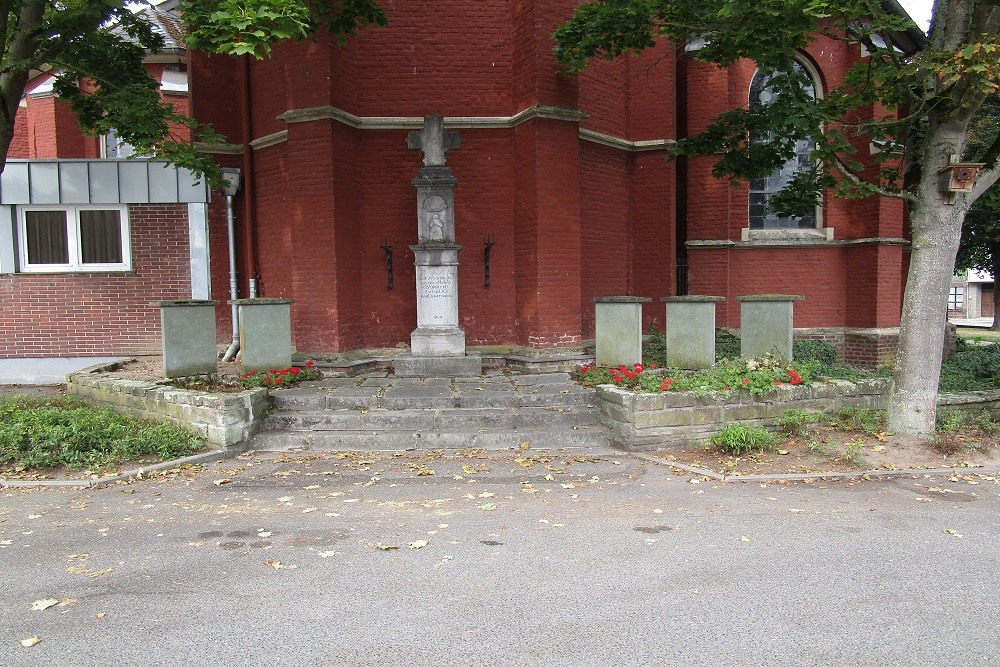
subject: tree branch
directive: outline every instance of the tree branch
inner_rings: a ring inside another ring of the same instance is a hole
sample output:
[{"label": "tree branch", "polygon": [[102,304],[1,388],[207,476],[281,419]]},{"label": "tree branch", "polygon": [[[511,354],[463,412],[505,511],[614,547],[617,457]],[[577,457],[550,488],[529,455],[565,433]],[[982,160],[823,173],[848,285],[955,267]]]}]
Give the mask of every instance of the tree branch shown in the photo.
[{"label": "tree branch", "polygon": [[841,158],[834,156],[833,163],[838,172],[848,180],[858,186],[870,189],[875,193],[881,196],[891,198],[900,199],[914,206],[918,202],[918,198],[914,195],[904,190],[895,191],[884,188],[861,178],[847,167],[843,162]]}]

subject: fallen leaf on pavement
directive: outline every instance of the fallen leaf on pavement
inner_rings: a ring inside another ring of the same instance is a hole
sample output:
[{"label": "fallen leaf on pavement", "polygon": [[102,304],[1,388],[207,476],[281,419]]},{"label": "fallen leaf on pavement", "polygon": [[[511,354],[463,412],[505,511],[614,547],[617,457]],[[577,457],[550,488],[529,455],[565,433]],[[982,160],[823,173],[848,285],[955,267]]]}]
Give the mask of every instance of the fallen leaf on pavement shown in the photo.
[{"label": "fallen leaf on pavement", "polygon": [[284,564],[279,561],[265,561],[266,565],[273,568],[277,570],[287,570],[296,569],[298,565],[292,564]]},{"label": "fallen leaf on pavement", "polygon": [[391,551],[400,549],[398,545],[391,545],[378,542],[373,544],[374,548],[383,551]]},{"label": "fallen leaf on pavement", "polygon": [[59,603],[59,600],[54,598],[47,598],[34,601],[31,605],[31,611],[42,611]]},{"label": "fallen leaf on pavement", "polygon": [[408,548],[413,549],[419,549],[424,547],[428,545],[428,540],[416,540],[407,544]]},{"label": "fallen leaf on pavement", "polygon": [[22,647],[29,648],[34,646],[41,642],[40,636],[36,635],[31,637],[19,640]]},{"label": "fallen leaf on pavement", "polygon": [[741,543],[742,542],[749,542],[751,541],[750,538],[744,535],[740,538]]},{"label": "fallen leaf on pavement", "polygon": [[493,503],[487,503],[480,506],[478,507],[481,509],[485,511],[493,511],[496,509],[496,505]]},{"label": "fallen leaf on pavement", "polygon": [[229,484],[232,480],[229,478],[221,478],[223,479],[218,479],[213,481],[213,484],[217,486],[221,486],[227,484]]}]

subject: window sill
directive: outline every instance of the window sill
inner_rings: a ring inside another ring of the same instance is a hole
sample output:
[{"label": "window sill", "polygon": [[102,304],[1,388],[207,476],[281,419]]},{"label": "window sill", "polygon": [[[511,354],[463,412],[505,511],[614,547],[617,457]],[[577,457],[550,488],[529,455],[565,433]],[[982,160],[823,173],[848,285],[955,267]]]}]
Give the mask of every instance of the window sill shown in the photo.
[{"label": "window sill", "polygon": [[759,245],[805,245],[824,244],[834,240],[834,228],[829,227],[816,229],[758,229],[742,228],[741,233],[741,242]]}]

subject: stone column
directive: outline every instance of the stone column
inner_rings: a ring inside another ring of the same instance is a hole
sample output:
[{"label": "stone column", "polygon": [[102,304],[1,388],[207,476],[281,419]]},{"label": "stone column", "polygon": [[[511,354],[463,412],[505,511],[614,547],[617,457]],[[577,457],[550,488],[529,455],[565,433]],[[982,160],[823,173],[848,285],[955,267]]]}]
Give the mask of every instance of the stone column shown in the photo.
[{"label": "stone column", "polygon": [[737,296],[737,300],[741,302],[741,355],[746,358],[771,353],[791,362],[793,351],[793,302],[804,300],[805,296],[781,294],[764,294],[758,295]]},{"label": "stone column", "polygon": [[642,361],[642,304],[653,300],[648,297],[614,296],[593,298],[595,305],[595,317],[596,365],[601,366],[617,366],[622,365],[631,366]]},{"label": "stone column", "polygon": [[397,376],[421,377],[432,376],[473,376],[481,374],[481,357],[477,354],[466,355],[465,331],[459,326],[458,307],[458,254],[463,247],[455,243],[454,192],[458,182],[445,163],[445,151],[459,148],[461,140],[457,133],[444,131],[442,116],[426,116],[423,130],[408,135],[408,146],[424,150],[424,165],[412,183],[417,189],[417,210],[418,244],[409,246],[415,255],[417,304],[417,327],[411,334],[411,352],[395,358],[394,371]]},{"label": "stone column", "polygon": [[665,321],[666,367],[688,369],[695,370],[714,366],[716,353],[715,342],[716,303],[726,299],[720,296],[688,295],[666,297],[660,298],[665,304]]},{"label": "stone column", "polygon": [[152,306],[160,308],[161,322],[162,357],[165,378],[171,378],[202,375],[215,375],[218,371],[217,363],[216,326],[215,307],[220,302],[212,300],[165,300],[152,302]]},{"label": "stone column", "polygon": [[242,372],[277,370],[286,369],[291,366],[292,358],[290,308],[295,299],[281,298],[249,298],[230,301],[230,305],[237,304],[240,327],[240,356]]}]

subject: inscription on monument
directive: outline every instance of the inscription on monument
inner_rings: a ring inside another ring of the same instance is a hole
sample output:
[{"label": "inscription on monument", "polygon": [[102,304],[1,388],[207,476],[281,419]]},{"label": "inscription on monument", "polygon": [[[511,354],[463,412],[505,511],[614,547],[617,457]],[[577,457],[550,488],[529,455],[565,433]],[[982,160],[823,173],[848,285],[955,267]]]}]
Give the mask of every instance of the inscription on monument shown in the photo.
[{"label": "inscription on monument", "polygon": [[451,297],[455,296],[455,287],[453,277],[450,273],[445,274],[431,275],[421,276],[419,286],[421,298],[430,298]]}]

